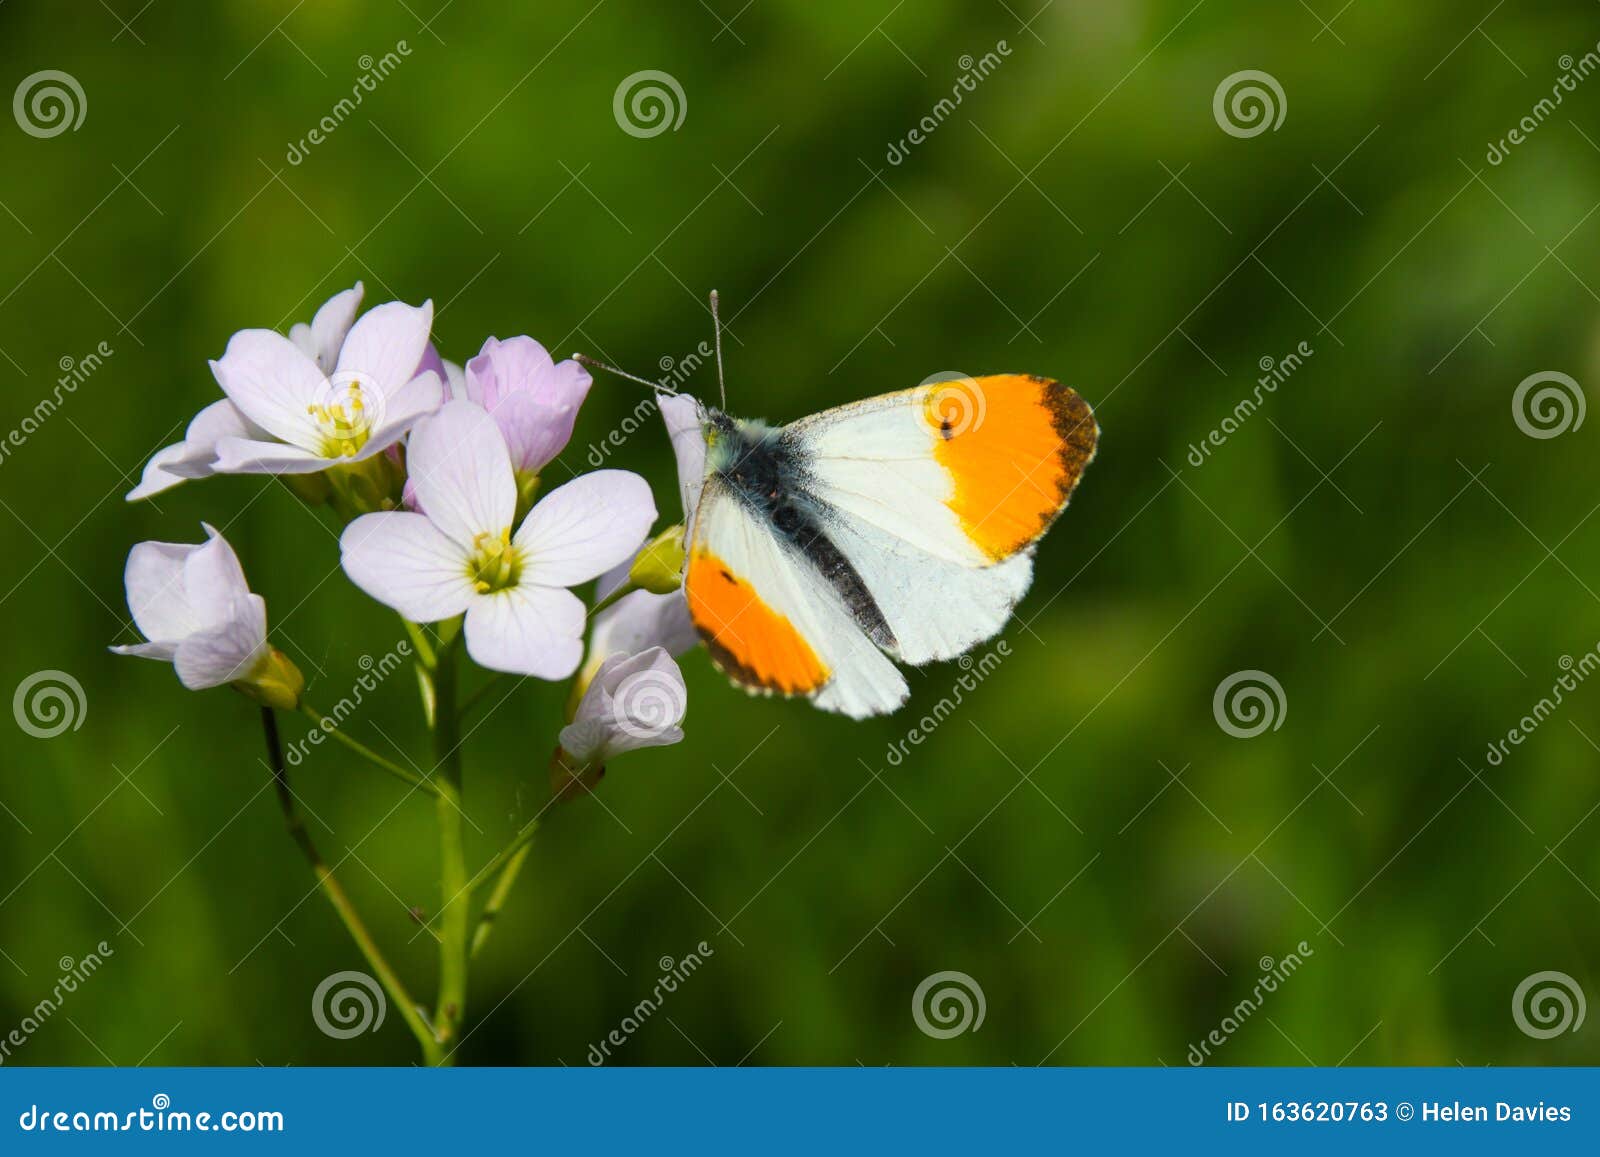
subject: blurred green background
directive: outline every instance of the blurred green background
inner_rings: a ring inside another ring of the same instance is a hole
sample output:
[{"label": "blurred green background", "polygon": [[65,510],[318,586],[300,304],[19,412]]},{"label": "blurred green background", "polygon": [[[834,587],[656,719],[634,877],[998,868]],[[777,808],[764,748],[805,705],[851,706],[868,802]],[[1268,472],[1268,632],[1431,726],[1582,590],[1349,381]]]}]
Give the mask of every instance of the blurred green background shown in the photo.
[{"label": "blurred green background", "polygon": [[[223,525],[324,709],[400,638],[394,618],[341,578],[331,529],[261,478],[205,480],[135,508],[121,501],[148,456],[218,392],[205,367],[237,328],[287,325],[360,278],[370,301],[434,298],[441,351],[463,361],[490,335],[532,334],[562,354],[581,347],[644,373],[709,337],[704,291],[724,294],[731,408],[779,421],[948,372],[1038,372],[1071,382],[1098,408],[1103,443],[1071,509],[1045,541],[1004,662],[898,765],[887,754],[963,674],[953,663],[914,672],[907,710],[867,724],[741,695],[692,653],[686,743],[616,761],[598,797],[551,820],[472,982],[466,1063],[577,1064],[702,939],[715,955],[613,1055],[624,1064],[1180,1063],[1303,940],[1303,965],[1211,1053],[1215,1064],[1596,1063],[1600,1022],[1542,1040],[1519,1030],[1511,999],[1523,978],[1552,969],[1600,996],[1600,686],[1582,685],[1496,767],[1485,755],[1600,638],[1595,420],[1548,439],[1526,436],[1511,412],[1517,384],[1540,370],[1600,381],[1600,78],[1580,80],[1497,165],[1487,155],[1600,39],[1600,8],[1579,2],[1456,3],[727,0],[476,5],[435,1],[61,4],[16,0],[0,8],[4,94],[43,68],[71,73],[88,101],[79,129],[40,139],[0,121],[0,426],[17,431],[74,358],[115,351],[0,461],[0,691],[48,668],[76,678],[87,702],[77,730],[38,740],[7,721],[0,759],[0,1038],[52,992],[61,959],[113,947],[101,971],[4,1060],[9,1064],[410,1064],[415,1052],[399,1016],[351,1041],[318,1032],[309,1001],[324,976],[363,965],[290,844],[265,782],[255,708],[231,692],[185,693],[167,667],[107,655],[129,640],[120,573],[133,542],[198,539],[201,518]],[[415,990],[432,992],[434,951],[407,914],[437,897],[431,808],[325,745],[295,773],[315,835]],[[483,860],[541,803],[563,688],[526,686],[483,723],[467,752],[472,857]],[[986,997],[982,1028],[939,1040],[917,1029],[911,997],[925,976],[965,972]],[[362,706],[351,734],[421,762],[427,746],[409,677],[395,677]],[[1247,138],[1222,131],[1212,106],[1219,83],[1245,69],[1269,72],[1285,94],[1282,125]],[[670,72],[687,102],[681,127],[646,139],[621,131],[612,98],[625,76]],[[1213,716],[1215,689],[1241,669],[1269,672],[1285,695],[1275,730],[1236,739]],[[573,470],[639,401],[633,386],[598,383],[564,460]],[[1302,341],[1314,352],[1200,466],[1189,454]],[[297,165],[287,153],[400,41],[410,55]],[[612,458],[650,478],[664,513],[676,507],[668,447],[653,423]],[[897,165],[887,155],[1002,40],[1010,53]]]}]

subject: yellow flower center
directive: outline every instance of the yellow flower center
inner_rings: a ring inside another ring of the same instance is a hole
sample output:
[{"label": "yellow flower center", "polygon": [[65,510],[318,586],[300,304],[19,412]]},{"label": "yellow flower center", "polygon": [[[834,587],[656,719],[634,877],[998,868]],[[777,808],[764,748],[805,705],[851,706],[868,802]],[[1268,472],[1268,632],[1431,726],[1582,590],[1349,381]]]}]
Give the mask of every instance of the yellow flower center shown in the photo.
[{"label": "yellow flower center", "polygon": [[474,551],[467,564],[467,573],[478,593],[491,593],[515,586],[519,580],[523,562],[522,552],[510,542],[511,531],[507,528],[498,534],[482,533],[474,538]]},{"label": "yellow flower center", "polygon": [[367,403],[359,380],[353,380],[345,387],[339,400],[330,403],[308,405],[307,411],[317,424],[322,438],[321,454],[330,458],[353,457],[369,439],[370,431]]}]

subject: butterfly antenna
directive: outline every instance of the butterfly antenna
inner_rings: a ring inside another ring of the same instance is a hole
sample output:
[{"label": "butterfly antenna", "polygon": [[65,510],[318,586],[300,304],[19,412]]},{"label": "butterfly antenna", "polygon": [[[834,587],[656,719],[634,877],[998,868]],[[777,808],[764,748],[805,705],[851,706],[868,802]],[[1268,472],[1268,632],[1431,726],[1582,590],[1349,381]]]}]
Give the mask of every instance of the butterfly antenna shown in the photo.
[{"label": "butterfly antenna", "polygon": [[726,394],[723,365],[721,329],[719,313],[719,294],[714,288],[709,295],[710,310],[713,319],[714,331],[714,340],[721,404],[722,410],[726,410]]},{"label": "butterfly antenna", "polygon": [[573,353],[573,359],[586,367],[603,371],[645,386],[659,393],[665,393],[669,395],[676,395],[677,391],[672,388],[628,372],[610,364],[581,353]]}]

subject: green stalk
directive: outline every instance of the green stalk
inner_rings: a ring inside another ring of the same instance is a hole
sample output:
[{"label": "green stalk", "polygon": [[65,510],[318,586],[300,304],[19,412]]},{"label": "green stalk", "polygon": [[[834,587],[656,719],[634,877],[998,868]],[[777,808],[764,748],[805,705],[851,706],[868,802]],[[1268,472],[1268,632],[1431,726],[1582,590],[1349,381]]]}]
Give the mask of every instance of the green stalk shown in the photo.
[{"label": "green stalk", "polygon": [[296,807],[289,784],[274,712],[271,708],[262,707],[262,719],[277,795],[290,835],[309,863],[320,887],[421,1046],[424,1058],[430,1066],[442,1063],[443,1051],[421,1010],[385,958],[357,912],[351,900],[317,850]]},{"label": "green stalk", "polygon": [[475,959],[491,935],[495,923],[525,861],[531,851],[531,842],[525,842],[512,853],[501,871],[481,913],[471,943],[470,956]]},{"label": "green stalk", "polygon": [[440,913],[440,976],[435,1018],[436,1033],[445,1055],[436,1063],[452,1064],[451,1052],[459,1037],[465,1009],[470,927],[470,892],[464,848],[462,801],[462,769],[456,691],[457,672],[453,640],[441,646],[432,672],[437,708],[434,719],[435,779],[439,790],[436,805],[440,843],[441,908]]},{"label": "green stalk", "polygon": [[408,770],[381,756],[363,744],[349,736],[338,726],[323,726],[326,717],[302,700],[301,709],[322,731],[377,767],[385,771],[411,786],[417,787],[436,796],[439,790],[429,781],[415,772]]}]

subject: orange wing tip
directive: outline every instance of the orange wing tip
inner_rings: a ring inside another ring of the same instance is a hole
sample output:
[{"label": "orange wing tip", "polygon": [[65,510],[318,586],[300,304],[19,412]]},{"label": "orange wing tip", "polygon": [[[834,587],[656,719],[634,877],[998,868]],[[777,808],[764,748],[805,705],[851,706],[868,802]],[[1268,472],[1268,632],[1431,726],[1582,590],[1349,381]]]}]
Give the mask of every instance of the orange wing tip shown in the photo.
[{"label": "orange wing tip", "polygon": [[692,618],[719,669],[746,689],[756,693],[812,696],[830,680],[831,672],[790,620],[767,604],[749,582],[739,576],[715,554],[702,548],[693,551],[684,588]]},{"label": "orange wing tip", "polygon": [[1096,454],[1099,431],[1090,406],[1073,390],[1051,379],[1027,375],[997,375],[939,383],[923,398],[923,413],[936,433],[934,455],[952,478],[953,492],[947,503],[974,544],[996,563],[1005,560],[1041,537],[1068,503],[1086,467]]}]

